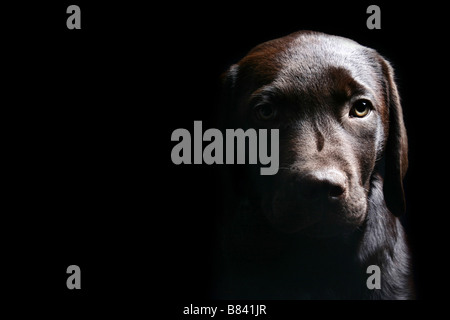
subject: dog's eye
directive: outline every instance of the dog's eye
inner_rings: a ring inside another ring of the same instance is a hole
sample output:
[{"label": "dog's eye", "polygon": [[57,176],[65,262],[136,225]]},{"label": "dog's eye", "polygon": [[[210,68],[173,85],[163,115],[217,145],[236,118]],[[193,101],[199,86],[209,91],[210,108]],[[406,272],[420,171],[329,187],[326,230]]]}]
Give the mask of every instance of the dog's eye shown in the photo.
[{"label": "dog's eye", "polygon": [[357,101],[353,104],[353,105],[350,111],[350,116],[354,117],[358,117],[361,118],[367,116],[370,112],[372,108],[370,101],[362,99]]},{"label": "dog's eye", "polygon": [[273,105],[261,105],[256,107],[255,110],[257,119],[262,121],[266,121],[273,120],[276,116],[276,112],[277,114],[275,107],[271,106]]}]

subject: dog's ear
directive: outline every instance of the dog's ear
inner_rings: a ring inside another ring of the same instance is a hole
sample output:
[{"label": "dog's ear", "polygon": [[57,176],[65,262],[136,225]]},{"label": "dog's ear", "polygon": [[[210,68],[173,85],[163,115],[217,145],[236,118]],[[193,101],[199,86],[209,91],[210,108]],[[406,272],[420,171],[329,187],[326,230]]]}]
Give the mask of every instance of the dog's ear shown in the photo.
[{"label": "dog's ear", "polygon": [[[225,132],[225,130],[239,127],[239,122],[237,117],[239,94],[237,85],[239,74],[239,65],[234,63],[226,72],[221,75],[222,87],[219,108],[220,106],[219,115],[220,116],[219,123],[219,127],[222,132]],[[226,192],[232,192],[229,194],[239,197],[233,200],[236,200],[243,195],[245,188],[245,180],[242,179],[244,172],[243,166],[231,165],[233,166],[223,166],[222,173],[223,171],[223,178],[222,183]]]},{"label": "dog's ear", "polygon": [[234,117],[236,105],[236,85],[238,74],[239,67],[237,64],[233,64],[221,77],[222,83],[222,87],[220,107],[220,123],[221,129],[230,128],[234,125]]},{"label": "dog's ear", "polygon": [[385,173],[383,190],[386,204],[388,208],[394,215],[398,216],[405,212],[406,209],[403,185],[403,180],[407,170],[408,164],[408,151],[407,136],[403,118],[403,113],[397,88],[394,79],[394,72],[392,67],[385,59],[381,58],[384,78],[386,102],[389,110],[389,128],[388,139],[386,144],[385,159]]}]

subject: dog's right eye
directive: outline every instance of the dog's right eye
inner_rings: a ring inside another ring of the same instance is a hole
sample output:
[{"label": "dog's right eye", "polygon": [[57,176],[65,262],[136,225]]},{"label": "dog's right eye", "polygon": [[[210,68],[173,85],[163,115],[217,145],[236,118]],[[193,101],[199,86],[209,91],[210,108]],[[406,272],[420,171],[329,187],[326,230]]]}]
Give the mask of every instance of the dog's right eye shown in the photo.
[{"label": "dog's right eye", "polygon": [[261,121],[267,121],[272,120],[275,118],[277,113],[275,107],[271,106],[273,105],[265,104],[267,105],[260,105],[255,108],[256,118]]},{"label": "dog's right eye", "polygon": [[369,100],[361,99],[357,101],[356,101],[350,111],[350,116],[353,117],[362,118],[367,116],[370,112],[372,108],[372,105]]}]

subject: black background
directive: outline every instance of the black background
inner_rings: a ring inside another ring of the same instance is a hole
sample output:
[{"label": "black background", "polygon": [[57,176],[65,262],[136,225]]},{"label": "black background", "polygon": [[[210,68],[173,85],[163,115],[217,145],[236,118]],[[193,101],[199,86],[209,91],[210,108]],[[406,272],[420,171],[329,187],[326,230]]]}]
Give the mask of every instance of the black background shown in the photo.
[{"label": "black background", "polygon": [[[448,106],[446,38],[444,9],[430,3],[391,4],[386,2],[328,3],[320,1],[234,3],[230,2],[146,4],[123,2],[62,2],[21,4],[4,10],[7,21],[5,29],[6,75],[5,157],[9,164],[4,167],[7,176],[5,216],[6,241],[8,278],[13,284],[13,297],[27,296],[52,310],[57,305],[73,311],[94,306],[101,312],[124,308],[129,311],[163,308],[173,316],[179,314],[182,306],[197,302],[207,306],[211,291],[215,234],[214,223],[220,208],[220,185],[217,166],[171,164],[171,132],[179,127],[193,131],[193,120],[202,120],[204,129],[216,126],[221,74],[259,43],[303,29],[315,30],[346,37],[376,49],[392,63],[395,69],[408,132],[410,165],[406,179],[407,214],[404,218],[412,247],[420,300],[443,299],[446,286],[447,224],[447,132]],[[82,273],[82,290],[68,290],[66,268],[72,264],[80,266]],[[72,3],[81,7],[81,30],[68,30],[66,9]],[[368,30],[366,9],[372,3],[381,7],[381,30]],[[297,312],[297,305],[289,304],[292,311]]]}]

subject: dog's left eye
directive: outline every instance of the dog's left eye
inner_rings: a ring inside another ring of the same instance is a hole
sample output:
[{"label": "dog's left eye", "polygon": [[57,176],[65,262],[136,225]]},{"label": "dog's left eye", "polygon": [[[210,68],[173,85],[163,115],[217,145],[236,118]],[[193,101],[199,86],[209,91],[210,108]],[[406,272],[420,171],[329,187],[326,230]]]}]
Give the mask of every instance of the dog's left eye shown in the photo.
[{"label": "dog's left eye", "polygon": [[350,111],[350,116],[355,117],[361,118],[367,116],[370,112],[372,108],[372,104],[368,100],[362,99],[357,101],[353,104],[353,105]]},{"label": "dog's left eye", "polygon": [[265,121],[273,120],[276,116],[277,113],[275,107],[274,107],[271,105],[259,105],[261,106],[257,106],[255,109],[256,116],[258,120]]}]

